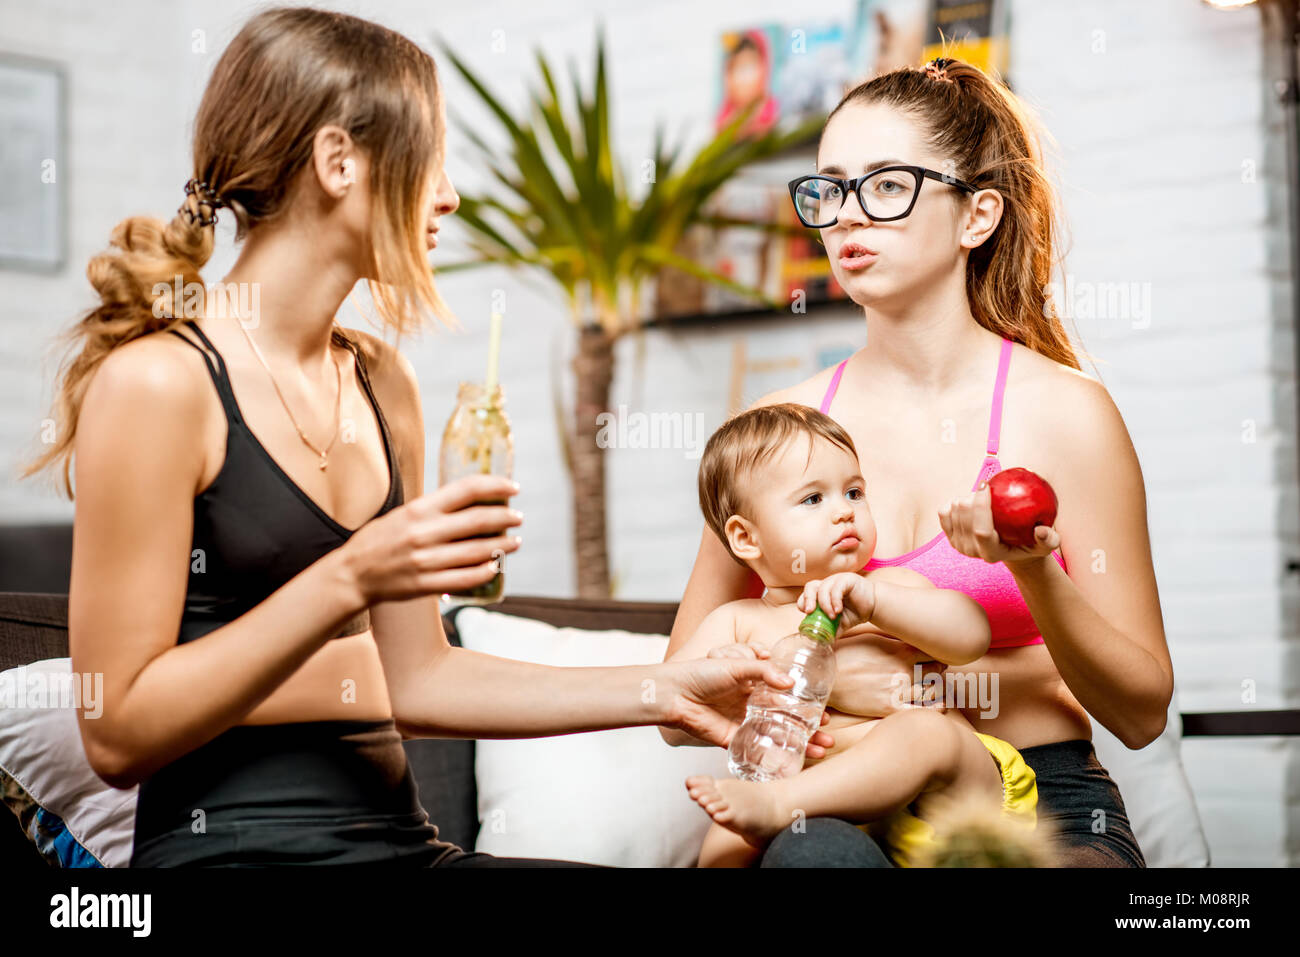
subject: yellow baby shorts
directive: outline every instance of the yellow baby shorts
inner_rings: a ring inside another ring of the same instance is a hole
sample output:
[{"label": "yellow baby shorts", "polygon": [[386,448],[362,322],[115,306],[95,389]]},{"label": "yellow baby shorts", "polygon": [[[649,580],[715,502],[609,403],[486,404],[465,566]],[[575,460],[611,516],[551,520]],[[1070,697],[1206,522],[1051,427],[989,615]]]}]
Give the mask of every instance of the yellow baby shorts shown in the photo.
[{"label": "yellow baby shorts", "polygon": [[[1005,740],[976,731],[976,735],[992,755],[1000,770],[1003,782],[1003,798],[1001,806],[1003,814],[1030,827],[1037,826],[1037,791],[1035,774],[1017,750]],[[915,866],[916,855],[921,849],[934,845],[934,831],[931,825],[903,808],[883,820],[865,825],[859,825],[860,829],[876,834],[881,847],[896,865],[902,867]]]}]

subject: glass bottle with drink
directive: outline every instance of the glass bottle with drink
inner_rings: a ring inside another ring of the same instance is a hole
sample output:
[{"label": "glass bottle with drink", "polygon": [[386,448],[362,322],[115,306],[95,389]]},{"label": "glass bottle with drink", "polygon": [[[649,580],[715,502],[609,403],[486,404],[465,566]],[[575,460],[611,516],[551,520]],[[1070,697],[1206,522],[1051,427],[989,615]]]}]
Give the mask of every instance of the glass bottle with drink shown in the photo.
[{"label": "glass bottle with drink", "polygon": [[769,662],[777,670],[794,678],[794,685],[788,689],[777,689],[761,681],[748,698],[746,719],[735,734],[729,747],[728,766],[732,776],[751,781],[769,781],[792,776],[802,769],[808,740],[818,728],[836,676],[836,661],[833,648],[839,617],[832,618],[816,607],[799,625],[797,632],[782,639],[771,650]]},{"label": "glass bottle with drink", "polygon": [[[513,467],[513,440],[501,385],[495,384],[490,388],[476,383],[462,382],[459,387],[458,404],[447,422],[442,438],[439,461],[439,485],[470,475],[489,474],[511,478]],[[484,605],[499,602],[504,595],[503,555],[496,555],[497,573],[488,582],[461,592],[446,593],[442,598],[454,605]],[[502,535],[502,530],[493,530],[473,537],[488,538]],[[506,505],[505,498],[475,503],[482,505]]]}]

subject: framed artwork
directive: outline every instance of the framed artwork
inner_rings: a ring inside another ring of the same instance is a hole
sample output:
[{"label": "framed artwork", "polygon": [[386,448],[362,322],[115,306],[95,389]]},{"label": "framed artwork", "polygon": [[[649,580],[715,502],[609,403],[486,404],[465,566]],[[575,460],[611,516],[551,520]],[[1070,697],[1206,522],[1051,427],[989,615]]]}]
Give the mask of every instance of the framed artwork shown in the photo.
[{"label": "framed artwork", "polygon": [[67,233],[66,145],[67,141],[67,87],[65,71],[60,64],[11,54],[0,54],[0,268],[51,273],[62,268],[66,259]]},{"label": "framed artwork", "polygon": [[948,56],[968,62],[986,72],[996,72],[1010,85],[1008,77],[1010,6],[1007,0],[931,0],[926,37],[926,45],[921,55],[924,62],[943,54],[942,40],[948,40]]},{"label": "framed artwork", "polygon": [[[783,121],[795,124],[812,116],[825,116],[852,87],[881,73],[920,62],[929,38],[938,39],[938,31],[950,22],[935,9],[946,0],[860,0],[844,20],[827,18],[764,23],[726,31],[720,38],[714,126],[717,131],[744,108],[756,106],[755,113],[740,135],[756,135]],[[952,25],[973,28],[979,25],[969,8],[983,5],[966,1],[964,13],[969,19]]]}]

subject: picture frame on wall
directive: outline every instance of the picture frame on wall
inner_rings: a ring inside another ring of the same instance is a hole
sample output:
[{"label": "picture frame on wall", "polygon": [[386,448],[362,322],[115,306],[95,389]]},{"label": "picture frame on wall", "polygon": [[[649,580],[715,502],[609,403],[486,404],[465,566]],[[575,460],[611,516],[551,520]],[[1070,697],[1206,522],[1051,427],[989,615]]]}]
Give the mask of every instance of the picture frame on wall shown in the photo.
[{"label": "picture frame on wall", "polygon": [[0,52],[0,180],[0,269],[48,273],[62,269],[67,259],[67,83],[65,67],[58,62]]}]

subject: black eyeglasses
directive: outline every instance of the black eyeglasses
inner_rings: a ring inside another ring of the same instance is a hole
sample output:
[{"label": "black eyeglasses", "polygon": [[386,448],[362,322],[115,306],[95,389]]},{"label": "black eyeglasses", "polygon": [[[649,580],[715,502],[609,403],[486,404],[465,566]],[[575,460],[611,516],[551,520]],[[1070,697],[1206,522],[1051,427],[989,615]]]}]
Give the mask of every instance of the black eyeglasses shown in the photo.
[{"label": "black eyeglasses", "polygon": [[[855,192],[860,206],[869,219],[878,222],[897,220],[909,216],[916,202],[924,179],[930,178],[972,193],[978,191],[977,187],[954,177],[920,166],[897,165],[884,167],[854,179],[846,180],[820,174],[799,177],[788,184],[797,215],[804,225],[811,228],[824,228],[835,224],[849,191]],[[868,187],[864,194],[863,185]]]}]

